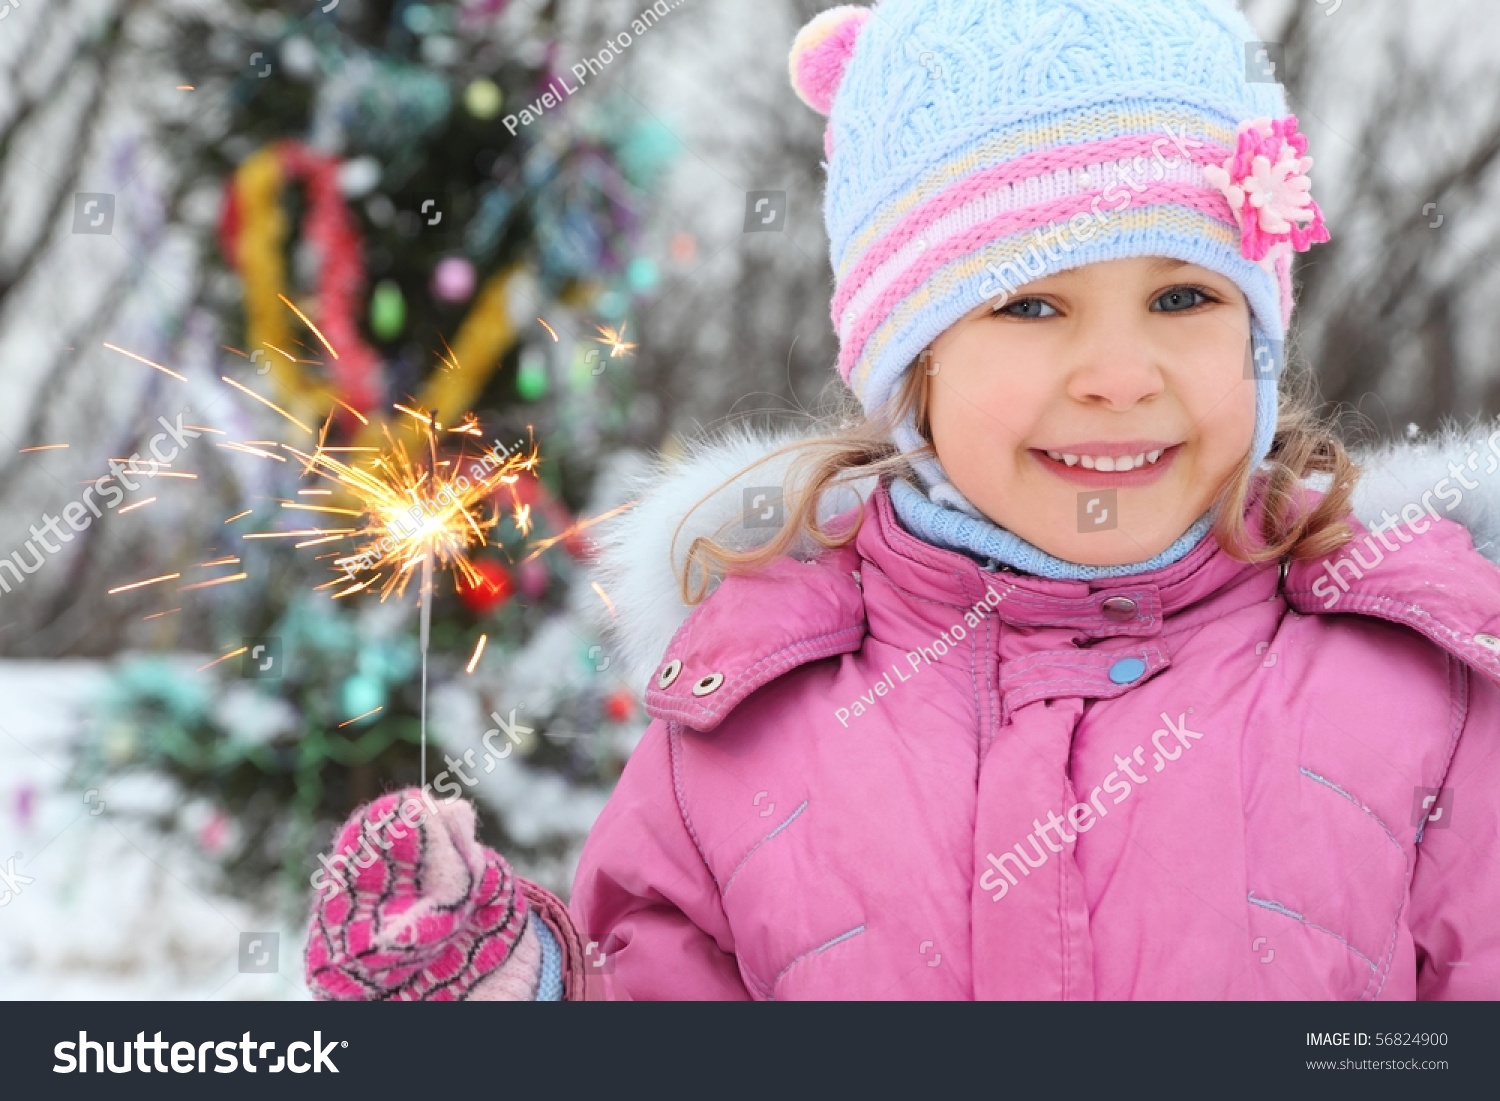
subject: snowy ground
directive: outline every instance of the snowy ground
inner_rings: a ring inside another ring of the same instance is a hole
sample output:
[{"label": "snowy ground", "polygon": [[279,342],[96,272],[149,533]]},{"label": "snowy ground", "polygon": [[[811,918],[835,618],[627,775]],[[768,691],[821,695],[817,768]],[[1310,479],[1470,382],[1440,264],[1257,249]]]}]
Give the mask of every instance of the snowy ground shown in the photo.
[{"label": "snowy ground", "polygon": [[[210,859],[189,845],[165,841],[125,813],[132,807],[158,805],[179,795],[160,777],[133,775],[109,782],[104,790],[79,791],[70,782],[70,743],[84,730],[90,701],[102,687],[106,667],[95,663],[0,662],[0,874],[0,902],[0,997],[51,999],[306,999],[300,979],[301,930],[280,928],[265,913],[208,889]],[[269,970],[259,974],[240,970],[241,935],[269,943],[266,933],[280,934],[275,972],[262,946],[254,952]]]},{"label": "snowy ground", "polygon": [[[192,838],[164,838],[128,812],[174,805],[184,794],[159,774],[131,773],[104,781],[102,790],[82,789],[72,779],[73,745],[87,730],[91,703],[103,689],[109,667],[95,662],[0,662],[0,880],[0,999],[280,1000],[309,997],[301,981],[302,924],[288,924],[284,914],[301,910],[306,899],[286,907],[277,881],[257,907],[213,889],[213,858]],[[535,841],[557,834],[580,843],[606,800],[604,791],[571,789],[557,777],[540,775],[514,759],[483,778],[472,794],[484,813],[501,814],[513,836]],[[476,700],[450,691],[434,701],[435,736],[459,753],[489,726]],[[574,843],[567,859],[545,867],[516,866],[518,872],[567,894],[579,846]],[[538,640],[534,656],[577,644],[560,628]],[[533,699],[541,678],[532,678]]]}]

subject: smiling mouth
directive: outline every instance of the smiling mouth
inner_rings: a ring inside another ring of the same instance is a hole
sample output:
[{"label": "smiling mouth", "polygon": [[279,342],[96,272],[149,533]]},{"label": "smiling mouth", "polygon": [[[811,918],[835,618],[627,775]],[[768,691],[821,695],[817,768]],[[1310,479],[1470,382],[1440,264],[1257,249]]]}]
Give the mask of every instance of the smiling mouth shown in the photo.
[{"label": "smiling mouth", "polygon": [[1070,467],[1080,466],[1086,469],[1104,472],[1119,471],[1124,472],[1158,462],[1163,454],[1169,448],[1156,448],[1131,455],[1107,456],[1097,456],[1048,450],[1043,453],[1056,462],[1061,462]]},{"label": "smiling mouth", "polygon": [[1092,488],[1131,487],[1149,485],[1162,478],[1173,465],[1182,445],[1150,447],[1131,452],[1111,455],[1032,448],[1028,450],[1045,469],[1064,480]]}]

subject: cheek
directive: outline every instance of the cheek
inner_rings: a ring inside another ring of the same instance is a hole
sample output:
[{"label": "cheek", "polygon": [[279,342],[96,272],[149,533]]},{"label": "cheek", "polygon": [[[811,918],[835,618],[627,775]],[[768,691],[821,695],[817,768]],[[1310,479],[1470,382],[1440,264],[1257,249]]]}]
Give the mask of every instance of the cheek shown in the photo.
[{"label": "cheek", "polygon": [[946,443],[957,453],[967,447],[979,448],[992,458],[997,450],[1012,449],[1033,434],[1047,404],[1047,395],[1040,390],[1038,375],[1016,369],[1015,359],[996,349],[951,349],[929,381],[928,412],[934,436],[941,449]]},{"label": "cheek", "polygon": [[1197,433],[1203,444],[1203,452],[1220,465],[1231,466],[1248,451],[1254,432],[1256,408],[1256,388],[1254,382],[1244,378],[1238,363],[1228,378],[1216,383],[1208,381],[1195,388],[1188,412],[1198,427]]},{"label": "cheek", "polygon": [[1013,462],[1013,454],[1028,431],[1014,393],[1003,385],[958,385],[951,383],[937,385],[930,401],[929,414],[932,433],[942,461],[951,474],[964,470],[987,470],[991,476],[1001,475]]}]

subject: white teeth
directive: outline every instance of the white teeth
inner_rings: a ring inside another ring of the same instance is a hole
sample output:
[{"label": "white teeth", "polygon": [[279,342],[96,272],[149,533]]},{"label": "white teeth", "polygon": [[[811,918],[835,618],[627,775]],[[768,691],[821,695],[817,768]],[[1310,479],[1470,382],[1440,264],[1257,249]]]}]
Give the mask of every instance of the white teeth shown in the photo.
[{"label": "white teeth", "polygon": [[1081,464],[1086,469],[1110,472],[1124,472],[1157,462],[1166,449],[1156,449],[1135,454],[1114,457],[1081,455],[1048,450],[1045,453],[1051,460],[1065,462],[1069,467]]}]

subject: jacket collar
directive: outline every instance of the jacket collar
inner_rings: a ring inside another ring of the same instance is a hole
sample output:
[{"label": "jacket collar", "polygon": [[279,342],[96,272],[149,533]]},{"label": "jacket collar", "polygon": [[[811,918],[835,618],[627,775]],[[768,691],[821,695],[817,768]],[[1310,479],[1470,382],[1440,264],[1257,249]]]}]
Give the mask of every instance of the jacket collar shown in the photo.
[{"label": "jacket collar", "polygon": [[[913,597],[955,608],[970,607],[988,595],[997,616],[1008,625],[1021,628],[1068,628],[1088,638],[1159,635],[1165,620],[1203,603],[1207,598],[1231,589],[1246,589],[1243,601],[1264,600],[1275,591],[1279,565],[1242,563],[1228,556],[1211,537],[1203,539],[1185,557],[1164,567],[1124,577],[1083,581],[1048,579],[1001,568],[990,570],[962,552],[934,546],[908,532],[897,518],[885,483],[870,496],[871,516],[856,539],[859,552]],[[1258,507],[1259,495],[1251,498],[1251,509]]]},{"label": "jacket collar", "polygon": [[[692,614],[674,636],[644,695],[649,714],[712,731],[735,706],[763,685],[798,666],[858,649],[872,627],[869,596],[877,585],[899,593],[907,605],[938,628],[962,621],[965,612],[983,606],[1005,624],[1033,634],[1035,653],[1001,663],[999,675],[1005,713],[1036,699],[1061,697],[1114,698],[1147,681],[1172,664],[1172,635],[1276,595],[1280,587],[1296,614],[1364,614],[1409,626],[1484,675],[1500,683],[1500,571],[1475,552],[1466,528],[1440,519],[1421,535],[1387,529],[1394,550],[1378,562],[1368,548],[1383,545],[1352,516],[1355,541],[1331,557],[1296,563],[1247,563],[1234,559],[1210,537],[1175,564],[1126,578],[1069,582],[986,568],[961,552],[934,547],[903,529],[882,483],[864,505],[868,513],[853,543],[806,562],[784,557],[756,574],[731,576]],[[1059,645],[1047,629],[1063,629],[1080,640],[1118,640],[1084,648]],[[835,530],[855,520],[856,509],[830,523]],[[1247,519],[1254,520],[1262,499],[1252,495]],[[1121,661],[1138,663],[1129,676],[1120,677]],[[1341,558],[1363,566],[1335,567]]]},{"label": "jacket collar", "polygon": [[1452,521],[1421,516],[1413,523],[1378,524],[1372,529],[1351,516],[1354,539],[1329,556],[1293,563],[1286,578],[1285,595],[1293,610],[1304,615],[1361,614],[1401,624],[1420,633],[1475,670],[1500,684],[1500,570],[1476,550],[1469,529]]},{"label": "jacket collar", "polygon": [[[664,653],[689,616],[703,612],[682,603],[677,588],[684,552],[697,536],[729,539],[743,550],[773,535],[775,529],[745,522],[753,501],[761,511],[778,487],[795,482],[791,446],[804,438],[801,428],[771,434],[743,427],[687,444],[683,454],[642,464],[633,472],[623,457],[617,487],[601,493],[600,508],[628,499],[632,507],[591,529],[592,576],[610,600],[596,604],[597,626],[609,644],[612,667],[636,690],[662,667]],[[1378,608],[1441,606],[1441,613],[1425,620],[1420,610],[1402,613],[1433,640],[1500,634],[1494,616],[1493,570],[1479,555],[1500,563],[1500,429],[1485,425],[1355,453],[1363,473],[1353,499],[1356,515],[1374,528],[1386,517],[1429,506],[1448,520],[1416,545],[1407,545],[1351,585],[1331,610],[1323,607],[1329,587],[1318,563],[1302,574],[1289,597],[1298,611],[1379,614]],[[876,479],[866,478],[827,493],[818,514],[824,524],[867,498],[872,521],[889,534],[878,544],[864,543],[873,559],[903,564],[896,572],[912,592],[943,602],[942,615],[965,598],[977,599],[996,578],[1017,587],[1016,625],[1030,617],[1077,616],[1078,595],[1145,586],[1144,622],[1126,630],[1149,628],[1152,595],[1176,628],[1212,616],[1221,602],[1204,599],[1219,586],[1245,586],[1244,596],[1274,593],[1275,569],[1217,561],[1218,548],[1210,538],[1183,559],[1159,570],[1100,583],[1052,582],[985,571],[972,558],[930,546],[911,536],[873,494]],[[789,552],[794,559],[817,558],[823,549],[803,537]],[[1440,601],[1421,587],[1436,579],[1449,591]],[[1115,632],[1084,613],[1085,625]],[[1470,645],[1464,654],[1486,661],[1476,650]],[[1365,562],[1375,561],[1369,549],[1359,551]]]}]

